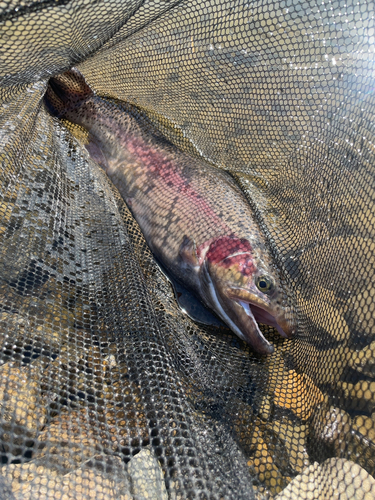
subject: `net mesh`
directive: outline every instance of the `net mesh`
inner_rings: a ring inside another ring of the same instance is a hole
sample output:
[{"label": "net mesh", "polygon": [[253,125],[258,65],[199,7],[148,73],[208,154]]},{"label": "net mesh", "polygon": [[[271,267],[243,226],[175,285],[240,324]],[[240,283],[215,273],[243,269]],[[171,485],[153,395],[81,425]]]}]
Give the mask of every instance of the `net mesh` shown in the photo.
[{"label": "net mesh", "polygon": [[[1,452],[0,499],[56,499],[231,498],[236,499],[375,498],[375,249],[374,108],[375,42],[373,2],[221,1],[5,1],[0,2],[1,35],[0,70],[0,418]],[[231,174],[245,194],[294,291],[298,312],[298,331],[294,339],[282,339],[273,328],[260,326],[275,347],[274,355],[260,357],[222,325],[197,323],[180,309],[169,280],[157,264],[129,210],[100,167],[84,152],[85,131],[52,117],[42,101],[50,78],[76,65],[96,94],[136,106],[169,140],[191,155],[200,156]]]}]

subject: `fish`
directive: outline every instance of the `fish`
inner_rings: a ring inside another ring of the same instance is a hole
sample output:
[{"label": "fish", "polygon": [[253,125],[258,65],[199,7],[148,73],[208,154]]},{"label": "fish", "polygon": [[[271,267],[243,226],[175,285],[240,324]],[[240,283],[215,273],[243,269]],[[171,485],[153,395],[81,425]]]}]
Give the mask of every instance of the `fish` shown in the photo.
[{"label": "fish", "polygon": [[292,293],[281,273],[253,211],[245,196],[233,178],[226,172],[209,163],[206,159],[186,153],[166,139],[135,107],[122,105],[109,99],[96,95],[78,70],[74,68],[50,79],[45,98],[47,108],[51,114],[84,127],[90,136],[86,147],[92,159],[102,167],[125,201],[141,229],[146,241],[154,255],[171,275],[190,290],[230,328],[233,332],[256,352],[262,355],[272,354],[274,347],[265,337],[259,327],[259,323],[274,327],[285,338],[293,337],[296,330],[295,308]]}]

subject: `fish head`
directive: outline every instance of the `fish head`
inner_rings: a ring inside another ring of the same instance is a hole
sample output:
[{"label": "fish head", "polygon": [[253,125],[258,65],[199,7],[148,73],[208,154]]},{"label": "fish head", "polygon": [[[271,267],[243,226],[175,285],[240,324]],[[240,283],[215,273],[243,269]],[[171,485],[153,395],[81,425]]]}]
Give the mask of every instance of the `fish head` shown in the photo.
[{"label": "fish head", "polygon": [[211,307],[239,337],[249,344],[256,351],[261,354],[271,354],[274,350],[272,345],[266,340],[259,328],[258,322],[272,326],[284,337],[290,337],[295,333],[296,325],[291,303],[291,293],[286,290],[286,285],[282,284],[277,270],[266,261],[272,262],[270,255],[267,259],[262,259],[258,252],[254,252],[248,239],[231,236],[224,236],[216,239],[211,243],[207,251],[201,268],[204,296]]}]

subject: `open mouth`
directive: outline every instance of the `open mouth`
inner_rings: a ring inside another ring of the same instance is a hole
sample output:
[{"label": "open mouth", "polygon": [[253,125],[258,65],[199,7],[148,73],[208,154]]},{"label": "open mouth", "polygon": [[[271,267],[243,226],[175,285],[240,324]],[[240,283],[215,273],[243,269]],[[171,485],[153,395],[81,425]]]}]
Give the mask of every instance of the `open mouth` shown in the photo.
[{"label": "open mouth", "polygon": [[242,306],[242,307],[246,313],[254,322],[268,325],[274,327],[283,338],[288,338],[288,336],[277,322],[276,320],[270,313],[256,305],[250,304],[246,302],[239,300],[238,304]]},{"label": "open mouth", "polygon": [[[274,353],[274,348],[270,342],[265,338],[259,327],[258,322],[274,327],[283,337],[289,337],[288,323],[285,321],[276,321],[276,319],[269,311],[269,307],[259,305],[260,300],[257,295],[246,290],[238,288],[221,286],[215,287],[209,275],[208,276],[208,290],[210,298],[210,306],[236,335],[247,343],[257,352],[262,355],[266,354],[268,355]],[[254,302],[250,299],[254,295]]]}]

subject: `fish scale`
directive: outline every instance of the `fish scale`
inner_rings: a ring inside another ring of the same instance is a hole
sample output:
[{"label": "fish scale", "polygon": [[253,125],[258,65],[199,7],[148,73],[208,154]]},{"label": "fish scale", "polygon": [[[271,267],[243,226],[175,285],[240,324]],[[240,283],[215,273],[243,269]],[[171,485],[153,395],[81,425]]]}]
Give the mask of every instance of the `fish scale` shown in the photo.
[{"label": "fish scale", "polygon": [[258,327],[257,320],[274,327],[284,336],[291,336],[296,331],[292,293],[280,279],[279,273],[252,210],[242,192],[230,176],[207,163],[204,159],[192,157],[171,144],[144,120],[113,102],[96,96],[78,71],[73,69],[51,80],[45,102],[52,113],[82,126],[89,131],[90,141],[87,148],[93,159],[101,165],[130,208],[141,229],[150,248],[169,273],[190,289],[240,337],[261,354],[271,354],[274,348],[265,338]]}]

